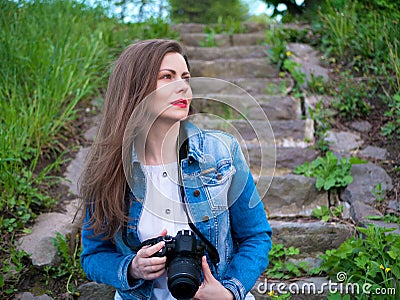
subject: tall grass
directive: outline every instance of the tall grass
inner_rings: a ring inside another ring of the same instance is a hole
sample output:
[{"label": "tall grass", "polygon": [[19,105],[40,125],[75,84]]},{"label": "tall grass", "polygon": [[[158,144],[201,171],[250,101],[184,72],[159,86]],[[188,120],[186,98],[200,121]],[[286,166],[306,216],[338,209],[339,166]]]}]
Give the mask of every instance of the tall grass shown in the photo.
[{"label": "tall grass", "polygon": [[[57,151],[57,144],[65,133],[65,126],[76,118],[78,102],[94,94],[104,77],[104,72],[106,51],[101,38],[101,32],[93,30],[97,20],[103,15],[99,9],[90,10],[72,1],[33,1],[28,3],[2,2],[0,20],[0,101],[1,117],[0,140],[0,198],[1,196],[0,209],[6,213],[1,219],[2,227],[10,231],[22,226],[31,216],[31,205],[46,206],[50,204],[50,198],[41,192],[37,186],[52,178],[47,177],[49,171],[62,161],[58,160],[40,173],[35,172],[38,161],[45,149]],[[78,21],[84,16],[87,27]]]},{"label": "tall grass", "polygon": [[387,38],[391,41],[398,40],[400,36],[399,25],[400,9],[400,5],[390,7],[382,6],[383,4],[392,2],[389,0],[375,1],[359,0],[344,1],[342,0],[324,0],[322,9],[319,13],[319,18],[323,33],[322,42],[323,50],[329,54],[347,62],[351,62],[355,57],[360,61],[368,62],[362,65],[367,69],[359,71],[367,72],[371,70],[368,68],[367,63],[372,64],[373,72],[377,72],[376,67],[381,67],[381,64],[390,64],[388,59]]},{"label": "tall grass", "polygon": [[[382,127],[381,131],[385,137],[400,139],[400,115],[399,111],[400,87],[399,47],[400,37],[399,23],[400,17],[400,2],[389,0],[353,0],[349,1],[339,0],[325,0],[322,9],[319,14],[319,25],[323,34],[321,40],[322,48],[324,52],[333,57],[345,68],[351,70],[358,80],[346,77],[354,82],[354,88],[346,81],[346,85],[351,88],[351,93],[343,93],[345,97],[339,100],[338,106],[340,111],[345,113],[348,119],[364,115],[369,111],[364,109],[370,105],[387,110],[384,114],[386,124]],[[363,84],[359,83],[361,77]],[[338,90],[342,92],[346,90]]]},{"label": "tall grass", "polygon": [[[48,0],[42,1],[2,1],[0,7],[0,160],[0,231],[10,231],[21,228],[34,214],[35,209],[49,206],[52,201],[43,191],[43,187],[56,183],[59,179],[49,176],[51,170],[56,168],[63,162],[60,143],[68,134],[68,129],[77,117],[79,104],[87,102],[101,87],[105,87],[108,67],[115,54],[135,39],[162,37],[176,37],[165,23],[155,20],[140,24],[122,24],[117,19],[109,18],[103,8],[94,8],[75,1]],[[38,161],[47,152],[56,160],[42,170],[38,170]]]}]

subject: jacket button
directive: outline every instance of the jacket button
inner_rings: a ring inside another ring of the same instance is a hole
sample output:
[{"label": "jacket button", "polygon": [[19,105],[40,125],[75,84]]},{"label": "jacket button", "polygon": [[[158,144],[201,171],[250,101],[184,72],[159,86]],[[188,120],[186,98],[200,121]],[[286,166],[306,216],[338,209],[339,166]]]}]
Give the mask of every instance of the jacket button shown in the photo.
[{"label": "jacket button", "polygon": [[218,173],[216,177],[218,179],[216,180],[221,180],[222,178],[222,174]]},{"label": "jacket button", "polygon": [[193,193],[194,196],[197,197],[200,195],[200,191],[199,190],[195,190]]},{"label": "jacket button", "polygon": [[204,222],[210,221],[209,220],[209,215],[208,217],[207,215],[203,217],[202,220]]}]

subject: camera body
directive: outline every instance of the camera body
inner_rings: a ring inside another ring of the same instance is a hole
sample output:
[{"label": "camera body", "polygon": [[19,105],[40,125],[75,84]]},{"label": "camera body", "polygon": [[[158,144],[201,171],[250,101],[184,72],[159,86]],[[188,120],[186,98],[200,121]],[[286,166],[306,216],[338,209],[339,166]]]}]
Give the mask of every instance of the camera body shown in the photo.
[{"label": "camera body", "polygon": [[144,241],[140,246],[150,246],[162,241],[165,241],[165,246],[158,252],[152,256],[162,257],[166,255],[167,259],[166,265],[167,267],[168,289],[175,298],[180,300],[192,298],[196,293],[201,283],[201,260],[206,248],[205,244],[201,241],[196,239],[195,233],[190,230],[180,230],[175,237],[169,236],[162,236]]}]

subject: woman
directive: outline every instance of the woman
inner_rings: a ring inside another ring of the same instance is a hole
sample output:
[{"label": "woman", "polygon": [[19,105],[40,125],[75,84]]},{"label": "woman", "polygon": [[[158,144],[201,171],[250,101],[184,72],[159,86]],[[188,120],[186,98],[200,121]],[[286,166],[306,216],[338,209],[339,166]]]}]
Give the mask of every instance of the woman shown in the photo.
[{"label": "woman", "polygon": [[90,280],[114,286],[117,290],[115,299],[173,299],[167,285],[167,256],[155,255],[165,248],[166,242],[162,239],[157,243],[142,247],[140,243],[150,238],[168,235],[175,237],[180,230],[194,230],[212,245],[206,249],[216,248],[220,260],[217,264],[208,250],[201,259],[202,283],[192,299],[245,299],[257,279],[268,263],[268,253],[271,248],[271,230],[253,180],[238,143],[231,135],[218,131],[205,131],[184,120],[188,117],[192,96],[189,65],[181,47],[176,41],[162,40],[149,40],[133,44],[126,49],[117,60],[109,80],[101,124],[81,179],[81,195],[84,200],[86,214],[82,231],[83,250],[81,256],[81,263]]}]

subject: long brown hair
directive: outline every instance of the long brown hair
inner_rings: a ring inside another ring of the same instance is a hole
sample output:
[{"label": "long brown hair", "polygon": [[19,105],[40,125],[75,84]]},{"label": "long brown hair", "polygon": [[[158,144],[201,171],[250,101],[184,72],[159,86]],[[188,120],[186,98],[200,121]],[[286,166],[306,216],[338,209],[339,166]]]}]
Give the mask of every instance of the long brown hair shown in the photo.
[{"label": "long brown hair", "polygon": [[115,63],[109,80],[102,114],[102,118],[96,138],[92,146],[83,172],[80,179],[80,195],[83,201],[86,212],[90,211],[90,225],[96,235],[103,234],[105,239],[110,239],[120,229],[123,222],[127,220],[124,197],[126,188],[126,180],[123,168],[122,155],[122,148],[124,133],[128,122],[133,111],[144,98],[156,89],[157,79],[162,60],[167,53],[175,52],[184,55],[183,50],[177,41],[159,39],[142,41],[128,46],[122,53]]}]

